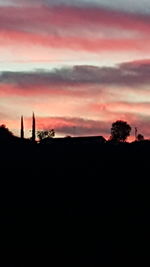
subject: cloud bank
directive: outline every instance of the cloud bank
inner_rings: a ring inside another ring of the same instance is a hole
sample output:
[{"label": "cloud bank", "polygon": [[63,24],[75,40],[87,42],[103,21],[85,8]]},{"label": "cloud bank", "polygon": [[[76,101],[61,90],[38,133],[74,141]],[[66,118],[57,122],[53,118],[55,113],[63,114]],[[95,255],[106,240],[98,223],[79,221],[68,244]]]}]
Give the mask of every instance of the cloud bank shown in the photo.
[{"label": "cloud bank", "polygon": [[[119,87],[117,86],[133,87],[135,90],[144,85],[149,85],[150,81],[150,60],[145,61],[138,61],[123,63],[117,66],[113,67],[106,67],[84,66],[76,66],[50,70],[36,70],[32,72],[11,72],[5,71],[0,73],[0,84],[7,84],[16,86],[25,90],[28,89],[37,87],[47,87],[51,88],[56,85],[63,86],[70,86],[95,84],[101,86],[106,85],[111,87],[114,86]],[[73,89],[68,87],[67,90]]]},{"label": "cloud bank", "polygon": [[[108,124],[117,119],[123,119],[134,125],[138,126],[148,137],[149,131],[145,125],[149,125],[150,99],[150,37],[150,2],[146,0],[141,1],[101,0],[54,0],[0,0],[0,75],[0,96],[1,110],[0,121],[2,122],[6,119],[11,128],[18,128],[19,120],[22,113],[27,119],[34,110],[42,122],[50,126],[53,118],[55,118],[55,126],[60,134],[72,134],[75,126],[79,134],[101,134],[108,135]],[[59,126],[57,121],[61,121]]]}]

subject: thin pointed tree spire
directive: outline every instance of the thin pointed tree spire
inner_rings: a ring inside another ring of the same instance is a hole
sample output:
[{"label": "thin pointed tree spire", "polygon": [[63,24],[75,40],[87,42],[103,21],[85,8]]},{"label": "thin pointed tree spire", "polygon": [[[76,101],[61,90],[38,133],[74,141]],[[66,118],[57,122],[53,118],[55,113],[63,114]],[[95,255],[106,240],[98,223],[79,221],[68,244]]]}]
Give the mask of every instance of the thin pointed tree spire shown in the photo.
[{"label": "thin pointed tree spire", "polygon": [[23,116],[21,116],[21,139],[24,139],[24,123]]},{"label": "thin pointed tree spire", "polygon": [[32,120],[32,141],[35,142],[35,133],[36,129],[35,116],[34,112],[33,111]]}]

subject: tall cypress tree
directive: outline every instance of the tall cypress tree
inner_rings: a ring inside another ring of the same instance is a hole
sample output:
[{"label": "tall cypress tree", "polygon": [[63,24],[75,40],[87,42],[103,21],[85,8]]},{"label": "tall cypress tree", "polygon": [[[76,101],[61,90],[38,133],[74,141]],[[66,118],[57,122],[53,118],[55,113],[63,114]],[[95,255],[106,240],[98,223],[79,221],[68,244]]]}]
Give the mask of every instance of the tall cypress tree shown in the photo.
[{"label": "tall cypress tree", "polygon": [[35,142],[35,133],[36,129],[35,118],[34,112],[33,111],[32,122],[32,141]]},{"label": "tall cypress tree", "polygon": [[23,116],[21,116],[21,139],[24,139],[24,125]]}]

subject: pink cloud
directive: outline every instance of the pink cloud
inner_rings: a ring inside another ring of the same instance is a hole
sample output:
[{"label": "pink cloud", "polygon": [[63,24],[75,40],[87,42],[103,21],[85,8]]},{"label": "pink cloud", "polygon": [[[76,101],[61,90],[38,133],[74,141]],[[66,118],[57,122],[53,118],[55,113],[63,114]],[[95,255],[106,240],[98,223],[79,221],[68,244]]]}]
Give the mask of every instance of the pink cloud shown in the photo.
[{"label": "pink cloud", "polygon": [[[108,122],[104,122],[93,120],[85,119],[81,118],[63,117],[37,117],[36,121],[37,129],[42,129],[47,130],[45,129],[50,129],[54,128],[56,132],[56,134],[60,134],[65,135],[70,134],[74,136],[75,135],[94,135],[94,134],[98,135],[106,133],[108,134],[107,123]],[[27,124],[27,128],[29,126],[30,128],[30,119],[28,119],[26,120]]]},{"label": "pink cloud", "polygon": [[[4,108],[11,107],[7,115],[12,113],[16,114],[16,118],[9,121],[7,116],[8,127],[15,127],[20,128],[17,126],[17,116],[25,113],[26,119],[34,108],[37,116],[37,126],[41,128],[51,127],[56,129],[58,133],[63,135],[72,134],[75,129],[77,135],[90,135],[101,134],[105,136],[109,135],[109,130],[112,122],[119,119],[127,121],[130,125],[139,127],[144,135],[149,136],[149,120],[150,104],[149,102],[150,92],[147,88],[150,82],[149,71],[149,61],[127,62],[115,67],[75,66],[71,68],[66,68],[56,69],[52,71],[24,72],[1,72],[0,77],[0,92],[1,102]],[[140,99],[141,96],[147,98],[143,104]],[[134,98],[134,103],[131,97],[133,93],[139,101]],[[67,118],[71,116],[75,118]],[[18,121],[19,126],[20,121]]]},{"label": "pink cloud", "polygon": [[[0,34],[0,45],[12,45],[13,43],[21,45],[30,43],[31,44],[66,49],[70,48],[76,50],[84,50],[89,52],[111,50],[109,51],[140,50],[149,51],[150,40],[146,37],[150,32],[150,19],[141,15],[129,14],[101,9],[92,8],[58,7],[48,8],[44,7],[38,8],[14,8],[6,7],[0,9],[0,23],[1,27]],[[141,34],[132,38],[133,34],[125,37],[121,37],[120,29],[121,30],[135,31]],[[108,31],[114,32],[112,31],[118,29],[118,33],[117,37]],[[101,38],[97,32],[102,33],[102,37]],[[143,36],[144,32],[146,36]],[[90,31],[93,35],[91,36]]]},{"label": "pink cloud", "polygon": [[118,39],[93,39],[86,37],[82,36],[84,37],[77,36],[73,37],[68,36],[45,35],[33,33],[13,31],[0,31],[0,45],[2,46],[7,45],[11,45],[15,44],[15,45],[20,47],[20,45],[25,44],[31,44],[44,46],[49,47],[53,47],[66,50],[71,48],[71,49],[75,50],[91,52],[106,51],[108,50],[113,51],[132,51],[136,50],[143,51],[149,51],[150,41],[150,40],[144,39]]},{"label": "pink cloud", "polygon": [[15,7],[1,7],[0,12],[0,17],[1,27],[4,29],[11,29],[15,28],[19,29],[23,28],[27,30],[34,29],[34,26],[40,26],[36,31],[40,31],[40,29],[44,29],[42,26],[45,26],[45,31],[49,30],[46,26],[48,25],[52,28],[53,25],[58,26],[61,28],[71,28],[75,26],[78,28],[93,26],[92,25],[101,27],[104,26],[112,27],[120,29],[120,28],[124,29],[135,30],[145,32],[149,32],[149,27],[150,21],[149,16],[144,15],[130,14],[119,11],[115,11],[99,8],[74,7],[58,6],[49,8],[44,6],[42,7],[19,8]]},{"label": "pink cloud", "polygon": [[138,102],[128,102],[119,101],[115,102],[110,102],[102,104],[98,104],[96,103],[89,106],[89,110],[91,108],[92,111],[101,112],[106,111],[110,112],[114,112],[117,115],[119,115],[119,113],[129,113],[146,115],[150,114],[150,102],[146,102],[142,103]]}]

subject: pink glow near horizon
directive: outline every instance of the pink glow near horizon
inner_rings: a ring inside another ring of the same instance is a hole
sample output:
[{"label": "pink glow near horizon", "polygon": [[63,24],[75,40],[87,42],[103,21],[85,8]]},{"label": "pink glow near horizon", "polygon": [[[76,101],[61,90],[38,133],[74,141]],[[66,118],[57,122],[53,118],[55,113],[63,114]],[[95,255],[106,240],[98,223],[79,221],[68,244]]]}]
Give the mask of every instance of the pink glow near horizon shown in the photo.
[{"label": "pink glow near horizon", "polygon": [[[118,119],[126,120],[133,128],[137,127],[142,134],[149,139],[150,135],[149,127],[150,123],[150,38],[150,14],[144,14],[143,9],[130,13],[120,2],[119,9],[101,5],[94,4],[88,5],[82,0],[75,6],[72,1],[65,0],[65,4],[52,5],[50,1],[37,2],[31,1],[11,1],[12,5],[0,6],[0,51],[1,55],[0,64],[0,124],[4,123],[15,133],[19,134],[20,118],[22,113],[26,119],[27,137],[30,126],[30,115],[34,109],[37,116],[37,128],[55,128],[58,136],[74,135],[74,127],[76,127],[76,135],[102,135],[106,137],[110,135],[111,123]],[[130,139],[134,138],[134,130]]]}]

